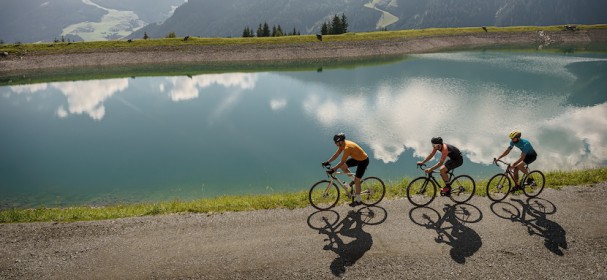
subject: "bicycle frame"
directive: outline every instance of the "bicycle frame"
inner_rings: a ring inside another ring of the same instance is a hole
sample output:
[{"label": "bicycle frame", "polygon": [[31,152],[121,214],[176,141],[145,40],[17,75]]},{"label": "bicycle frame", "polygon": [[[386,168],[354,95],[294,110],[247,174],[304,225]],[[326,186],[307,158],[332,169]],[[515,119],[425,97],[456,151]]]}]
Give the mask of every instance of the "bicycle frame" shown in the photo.
[{"label": "bicycle frame", "polygon": [[[345,173],[341,171],[336,171],[332,173],[329,173],[329,171],[332,167],[329,165],[325,167],[326,169],[327,176],[330,177],[330,184],[327,185],[327,191],[333,183],[337,181],[346,194],[347,198],[354,198],[354,196],[355,190],[354,192],[355,185],[350,186],[352,187],[350,190],[349,185],[350,184],[345,181],[341,180],[335,175],[342,174],[353,180],[355,173]],[[361,189],[360,195],[363,195],[368,194],[372,195],[374,194],[373,190],[363,190]],[[363,180],[361,177],[361,185]]]},{"label": "bicycle frame", "polygon": [[327,172],[331,169],[330,165],[326,167],[326,171],[327,175],[330,179],[330,184],[327,185],[327,189],[329,189],[331,185],[335,182],[339,183],[338,184],[346,194],[349,198],[352,194],[350,192],[349,186],[347,182],[342,180],[335,175],[342,174],[350,179],[350,176],[354,176],[355,173],[345,173],[340,171],[336,171],[332,173]]},{"label": "bicycle frame", "polygon": [[[495,159],[494,162],[498,168],[500,162],[505,165],[507,166],[507,167],[503,174],[509,177],[513,182],[518,183],[515,179],[514,173],[515,171],[513,166],[511,166],[511,164],[504,162],[505,161]],[[526,164],[524,164],[524,168],[529,172],[528,165]]]},{"label": "bicycle frame", "polygon": [[[432,180],[439,188],[441,185],[439,182],[433,175],[433,174],[438,173],[440,172],[434,171],[429,172],[431,173],[427,173],[427,178]],[[448,173],[447,172],[449,178],[448,181],[451,182],[454,177],[454,172],[453,170],[449,170]],[[423,170],[425,169],[423,168],[428,166],[424,164],[420,165],[417,167]]]}]

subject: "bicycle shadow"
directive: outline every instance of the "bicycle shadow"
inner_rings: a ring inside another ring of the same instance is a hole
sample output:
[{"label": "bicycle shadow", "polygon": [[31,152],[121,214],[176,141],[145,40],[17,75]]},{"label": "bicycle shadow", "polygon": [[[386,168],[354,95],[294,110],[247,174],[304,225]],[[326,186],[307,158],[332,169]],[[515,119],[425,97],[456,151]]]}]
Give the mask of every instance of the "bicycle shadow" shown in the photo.
[{"label": "bicycle shadow", "polygon": [[[435,230],[438,235],[434,240],[438,243],[444,243],[451,246],[450,255],[455,262],[462,264],[466,263],[466,258],[470,257],[482,247],[482,239],[478,233],[464,224],[469,223],[476,223],[482,220],[483,215],[479,208],[469,204],[460,204],[454,205],[446,204],[443,209],[444,213],[442,216],[434,209],[427,207],[416,207],[410,210],[409,215],[410,219],[416,224],[429,229]],[[446,221],[451,226],[444,226]]]},{"label": "bicycle shadow", "polygon": [[[547,216],[555,213],[557,209],[553,203],[547,200],[540,198],[528,198],[525,202],[520,199],[510,199],[522,206],[522,212],[515,205],[505,202],[494,202],[491,206],[492,212],[501,218],[507,219],[513,222],[518,222],[525,226],[529,235],[536,235],[544,238],[544,245],[549,251],[559,256],[565,255],[562,249],[568,249],[566,237],[566,232],[561,225],[548,219]],[[497,205],[502,205],[501,211],[496,210]]]},{"label": "bicycle shadow", "polygon": [[[366,252],[370,250],[373,244],[372,235],[362,229],[364,225],[375,225],[383,223],[387,217],[386,209],[376,206],[360,208],[358,211],[350,211],[340,222],[338,213],[334,211],[319,211],[312,214],[308,217],[308,224],[311,228],[319,231],[319,234],[326,234],[327,238],[323,240],[330,242],[324,246],[322,250],[330,250],[337,254],[337,257],[331,262],[330,267],[331,272],[336,276],[341,276],[346,272],[346,268],[354,265]],[[345,242],[343,236],[353,240],[347,243]]]}]

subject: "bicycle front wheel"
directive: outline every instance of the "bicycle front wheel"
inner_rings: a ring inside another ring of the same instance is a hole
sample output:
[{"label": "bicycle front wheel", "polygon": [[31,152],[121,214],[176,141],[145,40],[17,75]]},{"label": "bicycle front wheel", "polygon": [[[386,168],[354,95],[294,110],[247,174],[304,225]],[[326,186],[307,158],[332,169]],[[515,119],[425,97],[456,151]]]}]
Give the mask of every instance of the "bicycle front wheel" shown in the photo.
[{"label": "bicycle front wheel", "polygon": [[451,194],[450,196],[451,200],[457,203],[464,203],[471,199],[474,195],[476,186],[475,187],[475,182],[471,176],[465,175],[461,175],[454,178],[451,183]]},{"label": "bicycle front wheel", "polygon": [[385,185],[382,180],[376,177],[367,177],[361,181],[361,195],[362,203],[367,206],[371,206],[376,204],[380,202],[384,198],[385,192]]},{"label": "bicycle front wheel", "polygon": [[545,177],[543,173],[538,170],[534,170],[536,171],[532,171],[527,175],[526,175],[523,181],[523,191],[527,197],[535,197],[539,195],[543,190],[545,183]]},{"label": "bicycle front wheel", "polygon": [[312,186],[309,192],[309,201],[311,205],[315,208],[319,210],[326,210],[331,208],[335,206],[339,200],[340,194],[339,190],[337,185],[327,180],[321,180]]},{"label": "bicycle front wheel", "polygon": [[429,178],[425,177],[418,177],[411,182],[407,187],[406,191],[408,200],[416,206],[420,207],[425,206],[431,203],[434,199],[436,195],[437,189],[436,185]]},{"label": "bicycle front wheel", "polygon": [[511,182],[509,178],[505,175],[500,173],[492,177],[489,181],[486,188],[487,196],[493,201],[497,202],[501,201],[506,198],[509,193],[511,186]]}]

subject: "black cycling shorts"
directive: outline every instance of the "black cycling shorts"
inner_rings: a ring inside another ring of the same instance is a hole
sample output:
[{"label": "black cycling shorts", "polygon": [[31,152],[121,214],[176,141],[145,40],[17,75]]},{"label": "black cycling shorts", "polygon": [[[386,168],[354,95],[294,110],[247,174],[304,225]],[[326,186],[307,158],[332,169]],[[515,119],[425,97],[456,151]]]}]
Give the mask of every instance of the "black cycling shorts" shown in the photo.
[{"label": "black cycling shorts", "polygon": [[533,152],[533,153],[526,154],[524,160],[523,160],[527,165],[533,162],[537,159],[537,153]]},{"label": "black cycling shorts", "polygon": [[457,158],[449,158],[444,165],[447,169],[449,171],[454,169],[462,165],[463,163],[463,157],[459,157]]},{"label": "black cycling shorts", "polygon": [[369,164],[369,160],[367,157],[366,159],[362,161],[358,161],[352,158],[349,158],[346,162],[347,167],[352,167],[356,166],[357,168],[355,173],[355,177],[362,179],[367,168]]}]

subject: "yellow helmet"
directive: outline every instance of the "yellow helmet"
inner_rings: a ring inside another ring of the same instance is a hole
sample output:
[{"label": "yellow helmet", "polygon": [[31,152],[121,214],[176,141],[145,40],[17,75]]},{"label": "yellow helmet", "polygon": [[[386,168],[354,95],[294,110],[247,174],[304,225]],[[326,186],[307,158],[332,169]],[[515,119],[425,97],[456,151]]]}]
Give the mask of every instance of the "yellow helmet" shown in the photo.
[{"label": "yellow helmet", "polygon": [[509,137],[510,139],[514,139],[514,138],[518,137],[520,138],[521,136],[521,132],[517,130],[512,130],[514,131],[510,132]]}]

